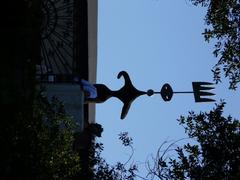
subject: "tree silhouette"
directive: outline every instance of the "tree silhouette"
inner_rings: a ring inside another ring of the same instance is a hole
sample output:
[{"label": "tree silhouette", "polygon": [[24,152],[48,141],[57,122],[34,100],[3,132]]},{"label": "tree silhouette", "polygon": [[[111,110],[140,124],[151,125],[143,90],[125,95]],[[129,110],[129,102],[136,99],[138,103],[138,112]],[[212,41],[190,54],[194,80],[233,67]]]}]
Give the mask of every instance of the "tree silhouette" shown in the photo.
[{"label": "tree silhouette", "polygon": [[[0,158],[1,162],[0,175],[0,179],[57,179],[70,179],[76,176],[81,171],[81,161],[79,153],[75,151],[72,147],[74,139],[74,131],[76,127],[75,121],[65,113],[64,107],[62,102],[55,98],[50,101],[38,91],[37,92],[34,98],[33,109],[33,113],[31,114],[27,111],[20,111],[12,121],[3,121],[1,128],[1,136],[0,140],[1,144],[1,150]],[[11,113],[15,115],[15,111]]]},{"label": "tree silhouette", "polygon": [[196,114],[190,111],[188,117],[181,116],[178,123],[183,126],[189,137],[197,141],[195,145],[186,144],[182,147],[178,147],[174,150],[177,152],[177,158],[166,158],[166,154],[173,145],[172,143],[161,155],[159,155],[160,149],[154,161],[155,166],[150,170],[150,174],[161,179],[188,179],[186,178],[195,179],[240,179],[240,124],[238,120],[234,119],[230,116],[226,117],[223,116],[223,110],[225,103],[223,102],[215,106],[217,107],[208,113],[204,113]]},{"label": "tree silhouette", "polygon": [[229,88],[235,90],[240,82],[240,15],[239,17],[240,11],[240,0],[189,0],[196,6],[201,5],[199,6],[207,7],[207,13],[205,17],[205,23],[207,24],[208,28],[205,29],[203,34],[207,43],[211,40],[217,40],[215,44],[214,50],[213,52],[214,56],[220,58],[214,67],[213,66],[214,79],[217,83],[221,81],[221,72],[224,72],[224,76],[229,78],[229,82],[230,84]]}]

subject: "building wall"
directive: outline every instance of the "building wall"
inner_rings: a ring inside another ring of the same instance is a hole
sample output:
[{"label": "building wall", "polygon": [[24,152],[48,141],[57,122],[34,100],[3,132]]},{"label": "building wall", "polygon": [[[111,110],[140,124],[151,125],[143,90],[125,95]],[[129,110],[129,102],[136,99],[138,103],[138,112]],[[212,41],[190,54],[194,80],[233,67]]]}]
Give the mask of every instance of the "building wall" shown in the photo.
[{"label": "building wall", "polygon": [[[88,57],[88,68],[89,75],[88,73],[89,82],[94,83],[96,83],[97,67],[97,40],[98,14],[98,0],[88,0]],[[94,123],[95,121],[95,104],[89,104],[89,111],[88,109],[89,117],[89,123]]]},{"label": "building wall", "polygon": [[[81,28],[85,30],[78,31],[81,33],[80,36],[76,35],[75,38],[82,40],[86,38],[86,32],[87,36],[86,43],[81,41],[76,41],[79,42],[74,45],[76,46],[80,46],[78,53],[78,56],[74,56],[75,59],[78,60],[79,67],[79,72],[82,78],[86,79],[92,84],[96,83],[97,65],[97,28],[98,0],[86,0],[85,7],[87,6],[87,9],[80,9],[88,14],[81,13],[78,15],[84,16],[80,21],[82,26],[78,28]],[[79,128],[81,132],[89,123],[95,123],[95,104],[84,105],[83,96],[83,92],[78,84],[74,84],[70,82],[66,83],[62,82],[52,82],[43,84],[42,85],[46,86],[48,97],[56,96],[65,103],[65,107],[68,113],[73,116],[80,125]],[[85,28],[86,24],[88,28]],[[82,42],[84,44],[78,44]],[[57,63],[61,63],[60,61]]]}]

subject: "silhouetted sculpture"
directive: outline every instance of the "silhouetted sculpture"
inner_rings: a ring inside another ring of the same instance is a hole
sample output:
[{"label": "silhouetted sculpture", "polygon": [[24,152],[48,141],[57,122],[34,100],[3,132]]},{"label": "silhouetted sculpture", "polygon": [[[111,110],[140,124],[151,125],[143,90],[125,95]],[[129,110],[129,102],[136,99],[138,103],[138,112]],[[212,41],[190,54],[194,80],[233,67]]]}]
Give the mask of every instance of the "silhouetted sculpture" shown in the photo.
[{"label": "silhouetted sculpture", "polygon": [[117,77],[118,79],[122,77],[122,75],[125,80],[125,83],[123,87],[117,91],[113,91],[109,89],[106,85],[102,84],[94,84],[97,90],[97,97],[95,98],[87,98],[85,102],[103,103],[104,102],[108,99],[112,97],[116,97],[117,98],[123,102],[123,105],[121,115],[121,119],[125,118],[128,112],[133,101],[138,97],[142,95],[146,95],[151,96],[155,94],[160,94],[163,100],[166,101],[170,101],[172,98],[174,93],[176,94],[183,93],[192,93],[194,94],[195,102],[210,102],[215,101],[212,99],[200,97],[203,96],[211,96],[215,94],[203,90],[210,90],[215,88],[209,86],[214,84],[206,82],[192,82],[193,90],[194,91],[188,91],[174,92],[172,88],[168,83],[167,85],[167,83],[163,85],[160,92],[155,92],[151,89],[150,89],[146,92],[136,89],[133,85],[127,72],[123,71],[120,71]]},{"label": "silhouetted sculpture", "polygon": [[138,97],[142,95],[147,94],[147,92],[140,91],[133,86],[131,81],[127,72],[123,71],[122,71],[117,75],[118,79],[122,77],[123,76],[125,80],[125,82],[124,86],[120,89],[116,91],[113,91],[103,84],[95,84],[94,86],[96,87],[97,91],[97,98],[93,99],[88,99],[89,102],[93,102],[100,103],[104,102],[108,99],[112,97],[116,97],[117,98],[123,102],[123,106],[121,114],[121,119],[124,119],[126,116],[128,112],[132,102]]}]

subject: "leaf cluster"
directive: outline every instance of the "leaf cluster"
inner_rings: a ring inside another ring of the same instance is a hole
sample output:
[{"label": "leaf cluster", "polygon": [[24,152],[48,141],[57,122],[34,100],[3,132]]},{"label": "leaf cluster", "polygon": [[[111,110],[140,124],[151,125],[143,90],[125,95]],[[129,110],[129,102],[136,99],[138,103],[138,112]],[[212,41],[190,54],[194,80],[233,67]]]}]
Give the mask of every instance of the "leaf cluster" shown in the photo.
[{"label": "leaf cluster", "polygon": [[[93,168],[93,172],[92,179],[95,180],[101,179],[106,180],[133,180],[136,178],[137,166],[134,164],[129,164],[128,166],[128,163],[132,156],[131,155],[128,161],[124,163],[118,162],[117,164],[113,165],[109,165],[106,161],[101,155],[102,152],[104,148],[102,143],[97,143],[96,141],[93,145],[94,153],[90,156],[91,162]],[[133,155],[133,150],[131,146],[132,142],[132,138],[128,136],[128,133],[124,132],[119,134],[119,138],[124,146],[129,147],[132,149],[132,153]]]},{"label": "leaf cluster", "polygon": [[1,158],[0,179],[53,179],[68,180],[74,177],[80,170],[80,157],[78,153],[74,151],[72,147],[74,138],[75,124],[74,120],[65,113],[63,104],[58,99],[54,98],[50,101],[39,92],[36,92],[36,96],[34,98],[33,107],[31,110],[27,109],[18,112],[14,118],[10,121],[4,122],[1,127],[1,136],[2,152],[0,158]]},{"label": "leaf cluster", "polygon": [[41,122],[36,126],[37,136],[37,141],[39,161],[39,174],[38,178],[45,179],[51,177],[51,179],[69,179],[80,171],[80,158],[78,153],[73,150],[74,134],[76,130],[76,125],[74,121],[71,117],[67,115],[64,109],[63,103],[58,100],[57,98],[53,97],[49,103],[47,97],[39,96],[34,104],[34,119]]},{"label": "leaf cluster", "polygon": [[216,40],[215,46],[213,52],[214,56],[220,58],[216,64],[213,68],[214,79],[216,83],[221,82],[221,73],[224,72],[224,76],[229,78],[230,89],[236,89],[238,84],[240,81],[240,0],[190,0],[194,5],[198,5],[202,6],[207,7],[207,13],[205,17],[205,22],[207,25],[209,27],[205,29],[203,34],[207,43],[211,40]]},{"label": "leaf cluster", "polygon": [[187,117],[181,116],[178,121],[184,128],[189,137],[197,141],[194,145],[187,143],[182,147],[178,147],[175,149],[177,153],[177,158],[172,158],[164,159],[163,156],[157,159],[159,162],[159,168],[156,170],[160,170],[158,176],[161,179],[167,178],[168,179],[188,179],[186,178],[195,179],[239,179],[240,175],[240,125],[239,121],[234,119],[230,116],[226,117],[223,116],[223,110],[225,103],[223,102],[215,106],[217,107],[209,112],[197,114],[191,111]]}]

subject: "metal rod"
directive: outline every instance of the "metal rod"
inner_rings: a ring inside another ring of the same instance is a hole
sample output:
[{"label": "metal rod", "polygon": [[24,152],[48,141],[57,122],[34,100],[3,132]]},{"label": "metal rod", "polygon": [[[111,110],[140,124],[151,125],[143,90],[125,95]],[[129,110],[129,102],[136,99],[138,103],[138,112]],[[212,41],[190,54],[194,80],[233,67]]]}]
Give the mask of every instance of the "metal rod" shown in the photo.
[{"label": "metal rod", "polygon": [[181,91],[183,92],[179,91],[181,92],[172,92],[176,94],[179,93],[195,93],[192,91]]},{"label": "metal rod", "polygon": [[[173,92],[174,94],[187,93],[195,93],[192,91],[181,91],[177,92]],[[154,94],[161,94],[161,92],[154,92]]]}]

